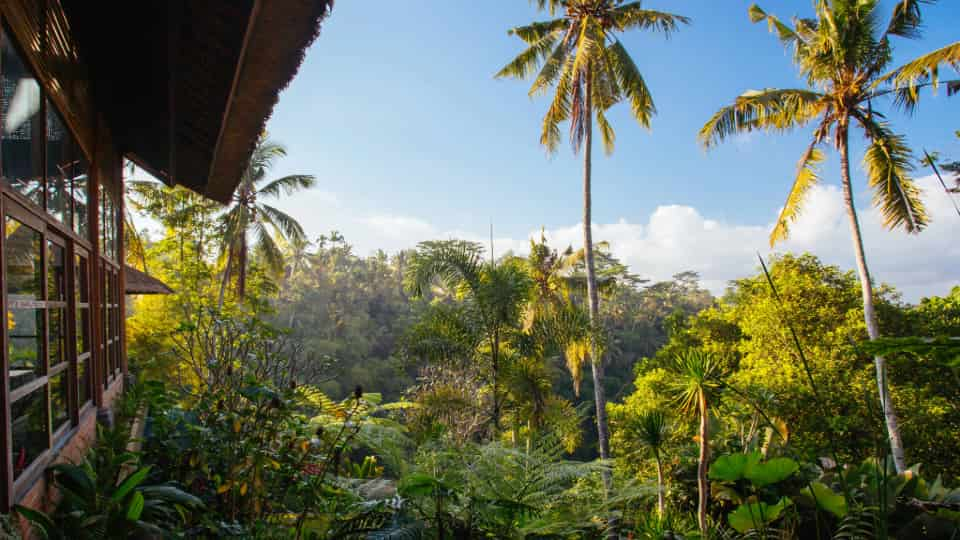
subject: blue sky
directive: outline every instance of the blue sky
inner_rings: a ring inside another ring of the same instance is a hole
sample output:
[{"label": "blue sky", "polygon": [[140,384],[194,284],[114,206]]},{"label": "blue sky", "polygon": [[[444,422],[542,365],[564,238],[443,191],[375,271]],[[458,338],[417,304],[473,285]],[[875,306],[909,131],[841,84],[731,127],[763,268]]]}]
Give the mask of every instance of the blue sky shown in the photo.
[{"label": "blue sky", "polygon": [[[493,79],[493,74],[521,50],[521,41],[507,35],[506,29],[543,17],[523,0],[340,0],[290,87],[284,92],[268,126],[271,137],[287,145],[290,155],[276,168],[277,175],[297,172],[317,175],[318,187],[281,205],[302,220],[311,237],[338,228],[365,253],[375,248],[399,249],[436,235],[484,238],[492,221],[500,246],[519,247],[532,231],[545,227],[560,242],[574,242],[581,211],[581,165],[566,144],[551,158],[538,144],[540,120],[547,105],[546,98],[528,99],[526,82]],[[617,225],[634,227],[618,251],[639,274],[660,278],[693,265],[715,289],[728,279],[752,270],[750,261],[725,266],[696,256],[703,246],[683,245],[662,262],[645,269],[643,251],[649,244],[628,245],[634,237],[650,239],[658,214],[671,214],[672,221],[700,217],[699,229],[761,230],[773,220],[787,192],[796,161],[809,134],[777,135],[755,134],[732,140],[707,154],[697,145],[696,132],[715,110],[746,89],[801,86],[789,56],[764,26],[749,23],[746,0],[659,0],[644,5],[690,16],[694,23],[667,40],[659,35],[632,33],[621,37],[647,79],[659,111],[650,132],[639,127],[620,105],[611,116],[617,131],[617,152],[607,158],[598,150],[595,158],[594,221],[616,241]],[[943,93],[926,101],[914,117],[893,113],[896,129],[907,134],[911,144],[960,156],[960,147],[951,134],[960,127],[957,98],[947,99]],[[957,40],[960,1],[943,0],[925,8],[926,32],[923,41],[897,41],[897,62]],[[812,14],[811,0],[762,1],[761,7],[784,17]],[[751,250],[766,250],[762,234],[732,238],[731,243],[749,242]],[[850,238],[842,236],[824,252],[836,252],[842,266]],[[929,283],[935,294],[956,281],[945,273]],[[836,184],[835,156],[831,156],[825,184]],[[949,236],[955,229],[932,229],[927,232]],[[856,168],[856,179],[865,190],[862,173]],[[671,242],[658,242],[658,249],[670,249]],[[867,244],[888,242],[881,236]]]}]

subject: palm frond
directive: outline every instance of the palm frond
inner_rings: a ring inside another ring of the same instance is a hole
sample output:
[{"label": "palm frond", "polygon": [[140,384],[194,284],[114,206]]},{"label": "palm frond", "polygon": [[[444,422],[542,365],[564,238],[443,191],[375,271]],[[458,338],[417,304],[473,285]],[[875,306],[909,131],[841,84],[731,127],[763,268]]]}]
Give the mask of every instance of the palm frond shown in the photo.
[{"label": "palm frond", "polygon": [[884,34],[913,39],[920,37],[921,22],[922,20],[920,6],[923,0],[898,0],[894,6],[893,12]]},{"label": "palm frond", "polygon": [[262,215],[263,219],[268,222],[271,226],[275,227],[277,231],[283,238],[291,240],[301,240],[306,236],[300,223],[294,218],[288,214],[274,207],[264,204],[257,205],[258,212]]},{"label": "palm frond", "polygon": [[612,12],[614,23],[621,31],[633,29],[647,30],[664,33],[668,37],[682,25],[688,25],[692,21],[688,17],[654,10],[644,9],[639,1],[615,8]]},{"label": "palm frond", "polygon": [[274,238],[265,224],[261,222],[257,222],[254,226],[254,235],[256,239],[255,249],[270,269],[276,272],[282,271],[283,265],[283,255]]},{"label": "palm frond", "polygon": [[884,226],[890,229],[901,228],[910,233],[918,233],[926,227],[928,218],[925,207],[920,197],[921,192],[909,175],[913,168],[912,155],[904,136],[895,134],[884,124],[858,114],[870,143],[863,160],[869,184],[873,191],[873,204],[881,210]]},{"label": "palm frond", "polygon": [[568,0],[530,0],[530,3],[536,5],[539,10],[546,11],[552,15],[560,8],[566,7]]},{"label": "palm frond", "polygon": [[601,135],[601,139],[604,146],[604,150],[607,155],[611,155],[614,151],[616,138],[615,132],[605,115],[603,108],[597,107],[595,110],[596,123]]},{"label": "palm frond", "polygon": [[571,91],[574,86],[573,56],[567,54],[565,58],[563,68],[556,85],[555,95],[544,117],[542,124],[540,142],[551,154],[559,147],[561,137],[559,125],[570,118],[572,100]]},{"label": "palm frond", "polygon": [[960,40],[919,57],[880,77],[876,84],[890,82],[895,89],[911,89],[912,94],[916,92],[916,88],[920,83],[929,82],[935,89],[939,84],[939,72],[940,66],[945,64],[960,72]]},{"label": "palm frond", "polygon": [[570,23],[565,19],[561,18],[547,21],[535,22],[525,26],[516,27],[508,30],[508,35],[515,35],[529,45],[535,44],[550,36],[555,35],[558,31],[562,30]]},{"label": "palm frond", "polygon": [[528,91],[528,96],[533,97],[539,95],[544,94],[551,85],[557,85],[559,92],[560,86],[563,82],[565,77],[569,76],[568,72],[572,67],[572,62],[570,62],[570,48],[562,43],[556,46],[546,59]]},{"label": "palm frond", "polygon": [[752,4],[748,9],[748,15],[752,23],[757,23],[761,21],[767,21],[769,31],[776,34],[779,40],[786,46],[791,46],[796,47],[806,42],[802,34],[795,29],[782,22],[778,17],[768,14],[756,4]]},{"label": "palm frond", "polygon": [[733,135],[759,130],[774,131],[786,131],[807,124],[828,109],[823,95],[815,91],[799,89],[769,89],[758,91],[748,91],[737,98],[734,103],[721,109],[701,128],[698,137],[702,145],[708,148]]},{"label": "palm frond", "polygon": [[308,189],[314,186],[316,182],[316,178],[311,175],[290,175],[273,180],[262,188],[258,190],[258,194],[274,197],[278,197],[281,192],[286,195],[292,194],[302,189]]},{"label": "palm frond", "polygon": [[797,172],[793,185],[782,210],[779,215],[775,226],[770,235],[770,244],[772,248],[777,242],[786,240],[789,235],[790,224],[796,221],[801,214],[804,201],[809,190],[819,181],[818,168],[824,159],[824,155],[817,147],[819,141],[815,139],[810,145],[798,163]]},{"label": "palm frond", "polygon": [[621,91],[629,100],[633,117],[643,126],[649,128],[652,116],[657,112],[650,92],[638,68],[620,41],[616,41],[605,49],[604,59],[615,76]]},{"label": "palm frond", "polygon": [[422,296],[425,290],[438,278],[450,290],[464,285],[476,291],[480,287],[483,247],[478,243],[459,240],[429,241],[419,243],[416,251],[411,255],[406,271],[405,279],[406,285],[414,296]]}]

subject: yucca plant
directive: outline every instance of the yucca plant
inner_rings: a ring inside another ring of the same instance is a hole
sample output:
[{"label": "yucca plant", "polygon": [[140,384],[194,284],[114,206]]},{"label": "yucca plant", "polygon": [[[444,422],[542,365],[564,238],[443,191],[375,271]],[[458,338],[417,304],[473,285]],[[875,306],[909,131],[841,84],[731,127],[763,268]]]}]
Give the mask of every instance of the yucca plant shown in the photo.
[{"label": "yucca plant", "polygon": [[665,491],[661,451],[668,435],[668,424],[666,416],[662,411],[653,410],[642,413],[637,420],[638,439],[641,444],[649,449],[654,458],[657,471],[658,515],[663,517],[665,510]]},{"label": "yucca plant", "polygon": [[[814,18],[794,18],[791,26],[753,4],[748,11],[751,22],[766,22],[782,43],[793,51],[793,60],[807,83],[807,88],[751,90],[740,95],[733,103],[720,109],[699,131],[700,143],[709,148],[734,135],[759,130],[780,132],[815,125],[811,141],[800,158],[794,183],[770,237],[771,246],[787,238],[812,187],[820,181],[819,166],[824,160],[823,147],[830,142],[840,154],[842,190],[851,231],[863,297],[864,317],[869,338],[880,337],[873,294],[851,183],[849,156],[851,128],[860,128],[868,145],[863,163],[873,195],[873,203],[882,213],[884,226],[916,234],[925,228],[929,220],[918,189],[911,177],[913,155],[904,136],[895,133],[883,115],[875,111],[872,104],[883,96],[893,96],[895,103],[911,108],[917,104],[919,83],[900,88],[881,85],[892,76],[884,74],[892,60],[893,37],[916,38],[921,34],[921,0],[897,0],[885,26],[881,24],[880,0],[816,0]],[[875,356],[879,394],[892,452],[899,472],[906,467],[898,420],[888,389],[885,358]],[[956,57],[958,50],[952,49],[950,54],[921,62],[927,68]],[[894,70],[906,85],[920,69]]]},{"label": "yucca plant", "polygon": [[698,524],[702,534],[707,533],[707,514],[706,509],[709,492],[709,486],[707,477],[709,461],[709,424],[710,404],[723,386],[722,381],[723,372],[720,362],[710,354],[696,349],[690,349],[674,357],[673,373],[676,375],[669,385],[680,414],[699,417],[698,504]]},{"label": "yucca plant", "polygon": [[[638,68],[617,35],[630,30],[646,30],[670,34],[689,21],[686,17],[643,8],[640,1],[628,2],[622,0],[536,0],[536,4],[552,16],[562,11],[564,16],[511,29],[508,33],[522,39],[528,47],[496,74],[498,78],[535,78],[528,94],[532,96],[545,94],[554,87],[552,102],[543,120],[540,142],[551,153],[556,151],[561,140],[560,124],[570,121],[569,137],[575,153],[583,149],[583,230],[589,316],[593,326],[599,326],[599,303],[592,234],[592,127],[595,118],[607,154],[613,151],[615,139],[614,131],[606,116],[608,109],[623,101],[629,102],[632,116],[644,127],[648,127],[656,111],[651,94]],[[606,460],[609,456],[609,443],[601,357],[594,349],[591,354],[600,456]]]}]

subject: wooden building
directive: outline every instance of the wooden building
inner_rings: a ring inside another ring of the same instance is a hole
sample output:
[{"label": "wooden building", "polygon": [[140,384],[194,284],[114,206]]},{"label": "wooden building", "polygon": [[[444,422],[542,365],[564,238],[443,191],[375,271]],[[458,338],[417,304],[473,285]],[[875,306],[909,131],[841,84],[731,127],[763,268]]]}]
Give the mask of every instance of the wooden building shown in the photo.
[{"label": "wooden building", "polygon": [[306,49],[316,37],[331,0],[0,0],[0,208],[5,230],[0,240],[0,284],[6,323],[2,338],[3,383],[0,389],[0,503],[5,511],[13,504],[44,505],[48,485],[47,466],[58,460],[78,460],[93,439],[98,412],[108,411],[114,398],[122,389],[127,368],[124,338],[124,291],[128,290],[124,263],[122,162],[126,157],[170,184],[181,184],[220,202],[228,201],[279,94],[296,73]]}]

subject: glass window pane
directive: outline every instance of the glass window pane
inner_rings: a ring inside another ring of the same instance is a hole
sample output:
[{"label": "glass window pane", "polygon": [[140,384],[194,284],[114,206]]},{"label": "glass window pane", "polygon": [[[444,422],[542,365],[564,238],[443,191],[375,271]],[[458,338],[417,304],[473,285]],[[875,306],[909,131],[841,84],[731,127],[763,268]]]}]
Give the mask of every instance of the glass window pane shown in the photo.
[{"label": "glass window pane", "polygon": [[12,458],[15,479],[47,448],[49,444],[46,388],[41,388],[11,404]]},{"label": "glass window pane", "polygon": [[42,300],[41,236],[39,232],[8,216],[5,221],[5,238],[4,255],[6,266],[8,300]]},{"label": "glass window pane", "polygon": [[47,301],[66,301],[66,290],[65,255],[64,248],[48,240],[47,245]]},{"label": "glass window pane", "polygon": [[85,158],[81,157],[77,159],[72,180],[72,194],[74,202],[74,221],[73,223],[74,231],[83,238],[87,238],[89,233],[88,222],[89,217],[88,206],[88,196],[87,192],[88,186],[89,165]]},{"label": "glass window pane", "polygon": [[42,206],[42,141],[43,137],[41,107],[41,90],[38,83],[11,42],[7,32],[0,34],[0,64],[3,68],[0,101],[2,105],[2,125],[0,131],[0,174],[3,180],[37,204]]},{"label": "glass window pane", "polygon": [[41,354],[44,335],[43,309],[37,303],[42,297],[41,237],[40,233],[7,216],[5,223],[4,257],[7,279],[6,287],[8,310],[6,319],[8,342],[10,389],[16,388],[32,381],[43,374],[44,363]]},{"label": "glass window pane", "polygon": [[92,398],[90,397],[89,362],[89,356],[86,359],[78,361],[77,365],[78,375],[77,381],[78,383],[78,403],[81,406]]},{"label": "glass window pane", "polygon": [[50,413],[52,421],[52,431],[54,432],[70,420],[68,399],[69,385],[68,369],[56,374],[49,379],[50,395]]},{"label": "glass window pane", "polygon": [[28,383],[34,380],[43,374],[44,370],[41,354],[43,339],[43,309],[19,309],[15,308],[8,311],[7,323],[9,340],[8,341],[10,388],[13,389]]},{"label": "glass window pane", "polygon": [[48,309],[48,322],[49,326],[48,337],[48,347],[49,363],[48,365],[52,367],[66,361],[66,321],[65,316],[67,312],[63,309]]},{"label": "glass window pane", "polygon": [[69,132],[52,103],[48,99],[46,111],[47,182],[47,211],[57,219],[70,227],[71,221],[70,180],[74,175],[74,170],[76,166],[75,145]]},{"label": "glass window pane", "polygon": [[88,337],[89,327],[89,308],[78,307],[77,310],[77,353],[82,354],[90,351],[90,345]]},{"label": "glass window pane", "polygon": [[76,300],[77,304],[89,302],[88,295],[87,259],[79,255],[75,255],[75,288]]}]

